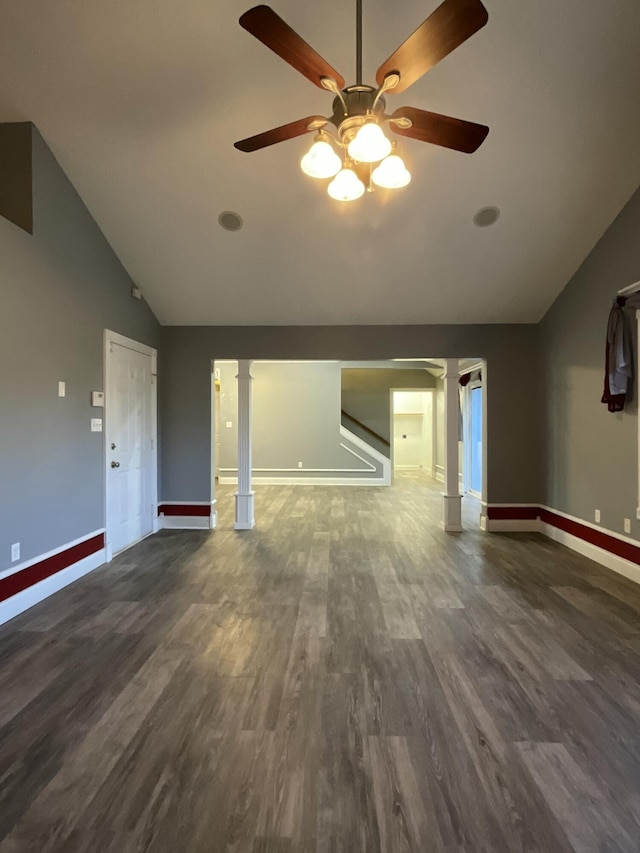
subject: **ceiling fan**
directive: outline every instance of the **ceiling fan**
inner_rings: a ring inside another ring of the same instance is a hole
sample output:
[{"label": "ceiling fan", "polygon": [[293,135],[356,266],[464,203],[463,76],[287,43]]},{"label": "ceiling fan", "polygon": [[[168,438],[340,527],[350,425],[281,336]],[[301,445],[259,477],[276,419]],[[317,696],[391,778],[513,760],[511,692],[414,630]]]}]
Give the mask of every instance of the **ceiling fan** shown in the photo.
[{"label": "ceiling fan", "polygon": [[[379,68],[376,74],[377,87],[362,84],[362,0],[356,0],[356,85],[346,86],[344,78],[269,7],[261,4],[249,10],[238,19],[241,26],[320,88],[335,94],[331,116],[312,115],[237,142],[234,147],[244,152],[251,152],[316,130],[314,143],[301,162],[302,171],[315,178],[333,178],[328,187],[329,196],[344,201],[354,200],[376,185],[395,189],[408,184],[411,176],[381,129],[386,124],[396,134],[471,154],[482,144],[490,129],[486,126],[408,106],[400,107],[390,114],[386,112],[385,92],[401,93],[441,60],[486,24],[488,13],[480,0],[445,0]],[[326,126],[335,125],[337,136],[327,133]],[[336,152],[336,147],[344,156],[344,162]]]}]

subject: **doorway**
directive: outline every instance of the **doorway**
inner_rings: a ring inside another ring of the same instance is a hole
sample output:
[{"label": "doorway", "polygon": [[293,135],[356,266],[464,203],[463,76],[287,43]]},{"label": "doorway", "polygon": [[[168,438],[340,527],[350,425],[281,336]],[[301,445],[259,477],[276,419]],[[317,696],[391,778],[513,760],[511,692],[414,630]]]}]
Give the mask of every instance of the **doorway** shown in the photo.
[{"label": "doorway", "polygon": [[481,379],[471,380],[462,390],[461,403],[463,422],[463,451],[462,455],[463,477],[463,490],[478,498],[482,498],[483,482],[483,417],[484,395]]},{"label": "doorway", "polygon": [[421,470],[430,477],[435,477],[435,431],[434,426],[435,410],[432,390],[393,390],[391,394],[392,420],[392,455],[394,472],[402,470]]},{"label": "doorway", "polygon": [[107,559],[157,530],[157,399],[156,376],[157,354],[155,349],[105,329],[105,394],[104,427],[106,472],[105,476],[106,492],[106,541]]}]

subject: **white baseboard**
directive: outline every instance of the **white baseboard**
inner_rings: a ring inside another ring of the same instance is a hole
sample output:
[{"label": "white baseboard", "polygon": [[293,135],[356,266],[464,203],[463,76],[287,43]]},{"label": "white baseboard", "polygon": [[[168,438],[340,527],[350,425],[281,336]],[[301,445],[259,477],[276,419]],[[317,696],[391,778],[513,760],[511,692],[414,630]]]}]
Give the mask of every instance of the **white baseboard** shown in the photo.
[{"label": "white baseboard", "polygon": [[[284,485],[327,486],[388,486],[389,482],[386,479],[378,477],[374,478],[318,477],[257,477],[252,477],[252,485]],[[237,477],[221,477],[219,479],[219,485],[237,485],[238,481]]]},{"label": "white baseboard", "polygon": [[207,530],[214,529],[217,523],[217,512],[209,516],[190,516],[186,515],[176,516],[170,516],[160,515],[160,527],[164,529]]},{"label": "white baseboard", "polygon": [[106,552],[104,547],[94,553],[19,592],[0,603],[0,625],[6,622],[97,568],[106,562]]},{"label": "white baseboard", "polygon": [[[540,522],[540,532],[552,540],[564,545],[635,582],[640,584],[640,566],[637,564],[623,558],[545,522]],[[617,535],[606,529],[607,534],[615,536]]]}]

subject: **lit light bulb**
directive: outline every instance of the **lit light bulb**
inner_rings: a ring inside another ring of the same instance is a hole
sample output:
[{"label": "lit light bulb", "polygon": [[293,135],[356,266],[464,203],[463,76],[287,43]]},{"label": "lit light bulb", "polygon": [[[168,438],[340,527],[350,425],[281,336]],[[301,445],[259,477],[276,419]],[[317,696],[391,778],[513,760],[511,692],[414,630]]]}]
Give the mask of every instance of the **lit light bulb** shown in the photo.
[{"label": "lit light bulb", "polygon": [[325,134],[319,133],[318,132],[310,149],[303,157],[300,164],[303,172],[311,177],[322,179],[333,177],[340,171],[342,164],[341,160],[327,140]]},{"label": "lit light bulb", "polygon": [[372,179],[375,184],[381,187],[390,189],[401,188],[409,184],[411,179],[411,175],[407,169],[401,157],[395,154],[391,154],[382,161],[372,172]]},{"label": "lit light bulb", "polygon": [[386,157],[390,152],[392,147],[391,143],[385,136],[375,119],[369,119],[360,127],[353,140],[349,143],[348,150],[349,156],[354,160],[367,163],[380,161]]},{"label": "lit light bulb", "polygon": [[328,186],[327,190],[329,195],[336,200],[341,201],[348,201],[355,200],[361,197],[365,190],[365,186],[350,166],[345,166],[336,176]]}]

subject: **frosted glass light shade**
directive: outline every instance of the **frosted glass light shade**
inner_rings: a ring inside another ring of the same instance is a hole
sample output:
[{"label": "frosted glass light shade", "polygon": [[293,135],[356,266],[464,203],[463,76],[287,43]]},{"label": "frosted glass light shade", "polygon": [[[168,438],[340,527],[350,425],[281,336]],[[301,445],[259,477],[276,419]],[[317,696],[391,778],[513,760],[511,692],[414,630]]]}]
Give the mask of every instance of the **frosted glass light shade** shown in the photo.
[{"label": "frosted glass light shade", "polygon": [[327,190],[329,195],[336,200],[343,201],[349,201],[358,199],[363,195],[365,188],[362,182],[351,168],[345,166],[336,176],[328,186]]},{"label": "frosted glass light shade", "polygon": [[330,143],[322,139],[317,139],[312,145],[310,149],[303,157],[301,161],[301,168],[304,173],[312,177],[321,179],[333,177],[340,171],[342,164],[341,160],[332,147]]},{"label": "frosted glass light shade", "polygon": [[349,156],[354,160],[361,162],[376,162],[381,160],[387,156],[390,152],[392,147],[391,143],[385,136],[378,124],[374,121],[367,121],[360,127],[353,140],[349,143],[348,150]]},{"label": "frosted glass light shade", "polygon": [[375,184],[381,187],[392,189],[404,187],[411,181],[411,175],[406,168],[402,159],[397,155],[391,154],[382,161],[372,172],[372,179]]}]

